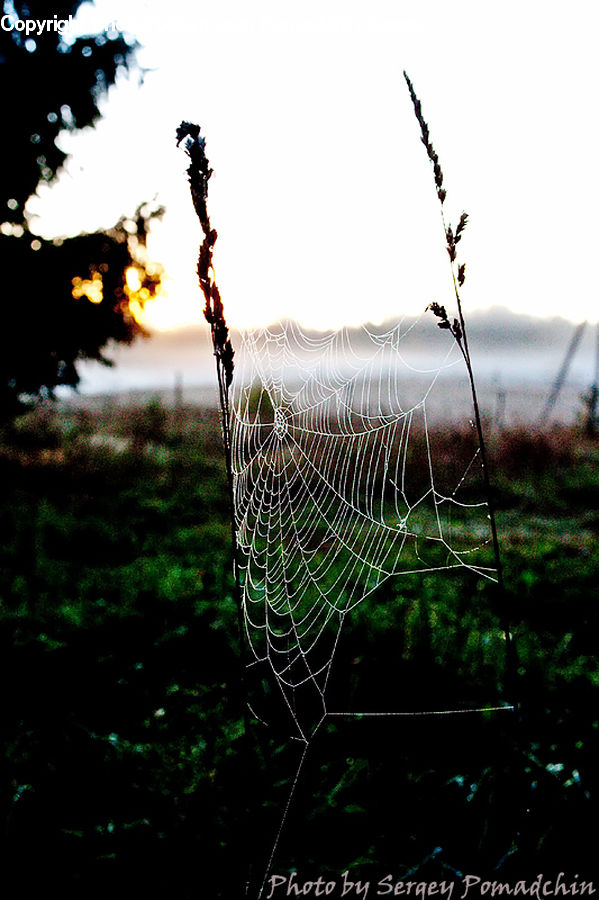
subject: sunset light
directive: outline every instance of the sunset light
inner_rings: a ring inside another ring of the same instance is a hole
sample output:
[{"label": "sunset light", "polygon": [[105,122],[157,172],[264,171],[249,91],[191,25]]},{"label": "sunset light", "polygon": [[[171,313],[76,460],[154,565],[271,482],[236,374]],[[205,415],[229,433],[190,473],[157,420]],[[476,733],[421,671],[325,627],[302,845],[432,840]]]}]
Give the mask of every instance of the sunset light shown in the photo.
[{"label": "sunset light", "polygon": [[130,266],[126,271],[126,286],[125,290],[130,298],[137,292],[139,292],[142,286],[142,280],[140,276],[140,270],[135,266]]},{"label": "sunset light", "polygon": [[[214,173],[210,181],[212,220],[218,232],[214,264],[230,321],[237,326],[266,324],[287,316],[322,329],[422,312],[432,300],[451,305],[440,220],[402,75],[406,67],[425,100],[433,136],[451,182],[449,218],[457,221],[463,209],[469,214],[467,308],[505,306],[520,314],[596,319],[594,293],[596,192],[589,166],[581,163],[578,122],[584,121],[589,146],[596,140],[598,125],[594,112],[596,5],[579,5],[580,17],[564,18],[555,5],[531,2],[500,15],[471,0],[452,10],[438,0],[416,7],[385,0],[359,5],[337,2],[292,7],[266,0],[257,5],[197,3],[188,30],[179,26],[187,5],[173,2],[166,18],[161,3],[103,1],[83,5],[73,27],[83,34],[115,22],[140,40],[139,61],[146,71],[143,81],[122,78],[105,103],[105,116],[92,130],[60,135],[60,144],[72,161],[51,187],[42,186],[27,206],[33,232],[49,239],[107,225],[154,197],[167,209],[163,219],[152,223],[147,245],[151,257],[164,265],[169,289],[143,312],[153,328],[172,329],[202,323],[202,303],[195,273],[200,236],[187,197],[183,160],[175,145],[175,128],[184,119],[200,123]],[[212,72],[209,87],[199,76],[196,65],[198,33],[202,34],[203,71]],[[560,253],[553,255],[555,220],[570,223],[560,231]],[[152,134],[147,142],[122,141],[123,134]],[[536,39],[542,21],[545,40]]]},{"label": "sunset light", "polygon": [[99,272],[94,270],[91,279],[83,279],[77,276],[72,279],[72,294],[73,298],[78,299],[85,297],[91,302],[95,304],[101,303],[103,299],[103,286],[102,277]]},{"label": "sunset light", "polygon": [[168,300],[168,293],[164,284],[164,275],[162,266],[149,260],[143,263],[132,265],[125,271],[125,279],[124,292],[128,299],[129,309],[136,321],[143,327],[151,331],[168,329],[171,318]]}]

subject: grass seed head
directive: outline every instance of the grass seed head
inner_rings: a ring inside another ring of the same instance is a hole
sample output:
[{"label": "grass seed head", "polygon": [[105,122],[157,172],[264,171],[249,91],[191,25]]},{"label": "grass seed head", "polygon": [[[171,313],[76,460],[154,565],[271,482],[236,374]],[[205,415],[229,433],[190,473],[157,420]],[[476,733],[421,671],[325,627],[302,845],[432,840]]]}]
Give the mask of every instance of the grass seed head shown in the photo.
[{"label": "grass seed head", "polygon": [[443,320],[447,320],[447,314],[446,310],[444,306],[436,302],[432,302],[427,306],[426,311],[431,310],[434,315]]},{"label": "grass seed head", "polygon": [[468,215],[466,212],[462,212],[458,225],[456,229],[455,237],[455,241],[456,245],[461,239],[461,236],[467,224],[468,219]]},{"label": "grass seed head", "polygon": [[192,123],[183,121],[176,131],[177,145],[184,141],[185,150],[190,160],[190,164],[187,170],[193,204],[204,234],[198,257],[197,272],[199,281],[205,300],[204,315],[211,328],[214,350],[222,366],[227,387],[231,384],[234,367],[233,359],[234,353],[229,337],[229,331],[224,315],[224,310],[219,290],[214,280],[213,263],[213,249],[218,236],[217,231],[211,227],[207,209],[208,181],[212,174],[205,151],[205,140],[200,134],[200,127]]},{"label": "grass seed head", "polygon": [[442,205],[446,196],[446,192],[443,187],[443,173],[440,165],[438,156],[433,147],[430,137],[428,125],[423,117],[421,103],[415,92],[411,81],[404,70],[404,77],[406,81],[412,101],[416,117],[420,126],[422,142],[427,150],[427,154],[433,165],[434,177],[438,197]]}]

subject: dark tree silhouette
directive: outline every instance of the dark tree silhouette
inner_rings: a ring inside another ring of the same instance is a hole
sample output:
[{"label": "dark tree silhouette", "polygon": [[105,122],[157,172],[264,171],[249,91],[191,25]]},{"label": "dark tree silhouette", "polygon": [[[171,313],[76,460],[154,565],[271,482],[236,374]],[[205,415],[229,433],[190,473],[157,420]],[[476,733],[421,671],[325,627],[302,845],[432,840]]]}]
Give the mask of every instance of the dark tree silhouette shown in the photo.
[{"label": "dark tree silhouette", "polygon": [[[53,28],[37,35],[20,30],[0,31],[0,84],[3,101],[3,138],[0,142],[0,419],[8,419],[34,398],[51,397],[57,385],[78,385],[77,360],[92,359],[111,364],[102,352],[109,341],[129,342],[143,332],[129,310],[130,291],[126,287],[125,270],[135,262],[145,297],[152,295],[159,280],[158,267],[146,264],[145,237],[151,213],[148,205],[139,207],[133,221],[123,218],[111,230],[54,241],[45,241],[30,232],[24,205],[40,183],[51,183],[66,157],[55,143],[60,130],[88,127],[100,117],[98,102],[115,81],[119,70],[133,67],[136,42],[113,30],[79,39],[69,46]],[[3,2],[3,14],[26,19],[67,18],[76,13],[83,0],[53,3],[49,17],[47,0]]]}]

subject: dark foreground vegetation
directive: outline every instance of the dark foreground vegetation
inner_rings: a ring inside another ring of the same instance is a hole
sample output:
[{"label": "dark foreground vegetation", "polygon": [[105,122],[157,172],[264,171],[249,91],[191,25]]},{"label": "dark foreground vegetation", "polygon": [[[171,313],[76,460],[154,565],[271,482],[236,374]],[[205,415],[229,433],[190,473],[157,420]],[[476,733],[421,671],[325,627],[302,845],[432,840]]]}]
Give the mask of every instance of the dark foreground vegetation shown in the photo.
[{"label": "dark foreground vegetation", "polygon": [[[0,875],[1,898],[37,896],[210,898],[241,897],[240,875],[247,857],[255,861],[254,878],[260,882],[301,747],[289,738],[288,723],[274,715],[271,729],[253,724],[249,744],[243,736],[234,594],[229,561],[229,522],[217,417],[210,411],[167,412],[155,403],[142,411],[36,413],[5,429],[0,460],[3,493],[0,509],[0,609],[3,757],[1,790],[4,860]],[[546,873],[593,878],[599,781],[599,665],[595,654],[599,637],[599,447],[574,430],[497,435],[491,447],[505,569],[519,656],[520,720],[508,713],[398,719],[329,720],[313,743],[273,866],[276,873],[336,877],[348,868],[361,880],[407,876],[428,882],[469,873],[504,881]],[[331,690],[352,709],[442,709],[503,703],[506,699],[493,587],[479,578],[430,573],[390,584],[358,608],[339,647]],[[440,447],[457,446],[455,435],[438,434]]]}]

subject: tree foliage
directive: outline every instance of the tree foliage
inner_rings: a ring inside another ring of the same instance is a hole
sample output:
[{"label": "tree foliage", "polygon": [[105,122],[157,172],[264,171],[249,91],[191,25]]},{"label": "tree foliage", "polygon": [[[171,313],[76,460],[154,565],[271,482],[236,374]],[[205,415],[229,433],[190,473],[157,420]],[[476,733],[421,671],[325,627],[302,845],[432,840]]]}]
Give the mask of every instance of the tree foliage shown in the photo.
[{"label": "tree foliage", "polygon": [[[67,156],[55,142],[61,131],[92,126],[100,116],[99,102],[120,72],[133,68],[136,42],[114,30],[79,38],[68,44],[53,28],[35,36],[16,30],[0,32],[0,75],[5,121],[4,139],[0,144],[0,248],[2,323],[0,330],[0,416],[5,419],[15,414],[29,398],[50,396],[58,385],[78,385],[77,361],[90,358],[109,364],[103,350],[109,341],[129,342],[143,332],[130,311],[131,290],[127,288],[126,271],[134,263],[138,271],[136,299],[152,296],[159,281],[159,268],[148,263],[144,248],[148,222],[152,214],[147,204],[138,209],[135,222],[124,218],[109,230],[48,242],[31,233],[25,205],[41,183],[52,183]],[[49,11],[44,0],[21,0],[3,4],[3,13],[14,18],[48,19]],[[83,0],[54,3],[50,13],[64,19],[76,13]]]}]

